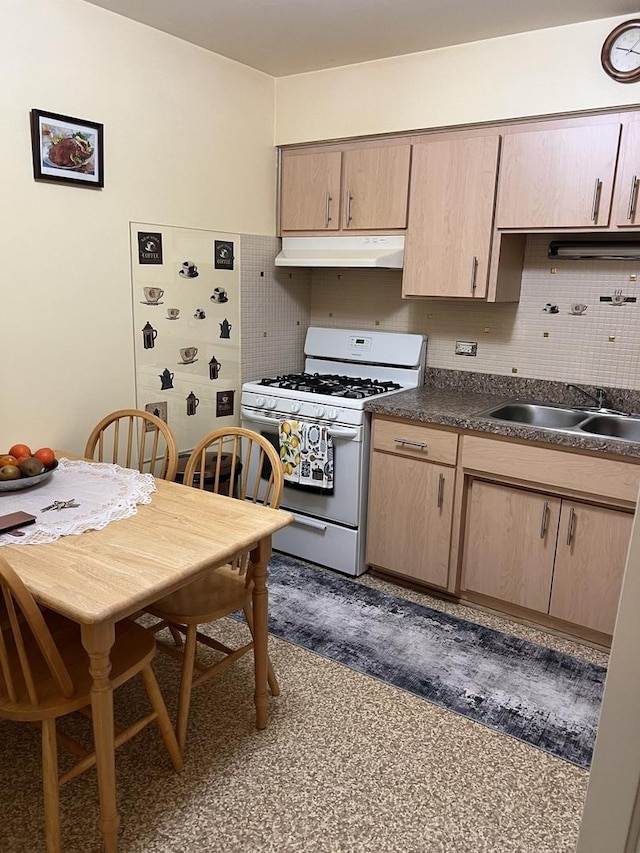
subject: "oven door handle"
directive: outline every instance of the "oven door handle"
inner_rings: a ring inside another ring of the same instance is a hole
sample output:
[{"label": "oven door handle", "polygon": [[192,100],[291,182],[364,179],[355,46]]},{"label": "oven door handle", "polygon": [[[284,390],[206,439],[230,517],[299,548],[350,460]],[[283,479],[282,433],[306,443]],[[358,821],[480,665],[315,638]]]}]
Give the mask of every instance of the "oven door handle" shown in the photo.
[{"label": "oven door handle", "polygon": [[[255,414],[242,406],[241,411],[242,418],[249,422],[262,424],[272,426],[277,429],[279,426],[279,418],[272,418]],[[358,437],[358,430],[328,428],[328,435],[333,438],[354,439]]]}]

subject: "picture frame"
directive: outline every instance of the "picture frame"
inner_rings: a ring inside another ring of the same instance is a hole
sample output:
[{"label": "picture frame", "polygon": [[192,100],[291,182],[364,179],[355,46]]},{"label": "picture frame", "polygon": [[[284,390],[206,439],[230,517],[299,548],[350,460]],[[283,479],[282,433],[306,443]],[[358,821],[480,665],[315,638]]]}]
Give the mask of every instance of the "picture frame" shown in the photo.
[{"label": "picture frame", "polygon": [[31,132],[34,179],[40,181],[70,184],[94,188],[104,188],[104,178],[103,124],[42,110],[31,109]]}]

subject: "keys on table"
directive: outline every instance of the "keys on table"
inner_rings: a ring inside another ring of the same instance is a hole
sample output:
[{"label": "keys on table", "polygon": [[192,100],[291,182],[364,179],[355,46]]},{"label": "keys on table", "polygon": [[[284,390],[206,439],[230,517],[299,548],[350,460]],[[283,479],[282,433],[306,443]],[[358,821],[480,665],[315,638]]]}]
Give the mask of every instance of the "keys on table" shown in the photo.
[{"label": "keys on table", "polygon": [[81,506],[73,499],[66,501],[55,501],[51,504],[41,509],[40,511],[43,512],[51,510],[55,510],[59,511],[63,509],[70,508],[75,508]]}]

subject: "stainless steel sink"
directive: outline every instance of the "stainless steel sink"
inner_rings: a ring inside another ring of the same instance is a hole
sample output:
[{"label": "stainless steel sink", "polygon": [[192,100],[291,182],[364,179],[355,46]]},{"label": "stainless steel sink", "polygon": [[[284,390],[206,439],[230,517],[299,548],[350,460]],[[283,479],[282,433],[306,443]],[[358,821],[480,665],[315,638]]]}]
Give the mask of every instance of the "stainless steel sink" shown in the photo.
[{"label": "stainless steel sink", "polygon": [[533,426],[548,428],[565,429],[577,426],[581,422],[585,420],[585,412],[560,406],[515,401],[491,409],[481,414],[485,416],[501,420]]},{"label": "stainless steel sink", "polygon": [[628,441],[640,442],[640,418],[636,418],[628,416],[620,416],[605,414],[588,417],[579,427],[581,431],[595,435],[610,437]]},{"label": "stainless steel sink", "polygon": [[478,413],[477,416],[544,429],[616,439],[621,441],[640,442],[640,416],[632,416],[617,412],[596,411],[570,407],[559,404],[548,404],[522,400],[514,400]]}]

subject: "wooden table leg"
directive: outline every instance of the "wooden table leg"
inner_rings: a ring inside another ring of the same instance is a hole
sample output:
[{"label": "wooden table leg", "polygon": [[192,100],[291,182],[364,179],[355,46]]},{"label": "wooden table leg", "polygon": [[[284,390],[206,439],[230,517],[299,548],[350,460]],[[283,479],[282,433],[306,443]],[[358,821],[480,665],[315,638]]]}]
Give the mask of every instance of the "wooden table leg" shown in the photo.
[{"label": "wooden table leg", "polygon": [[109,677],[111,669],[110,652],[115,640],[114,623],[103,623],[95,625],[82,625],[82,642],[90,658],[90,671],[93,681],[91,691],[91,705],[100,807],[100,830],[102,834],[105,853],[116,853],[118,841],[117,836],[119,821],[116,803],[114,730],[112,685]]},{"label": "wooden table leg", "polygon": [[267,566],[271,553],[271,537],[269,536],[259,542],[257,546],[251,552],[251,561],[253,565],[253,579],[254,583],[252,592],[254,649],[256,725],[259,730],[267,726],[268,705],[267,678],[268,620]]}]

